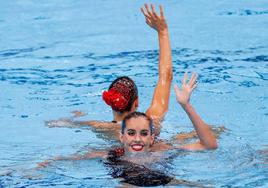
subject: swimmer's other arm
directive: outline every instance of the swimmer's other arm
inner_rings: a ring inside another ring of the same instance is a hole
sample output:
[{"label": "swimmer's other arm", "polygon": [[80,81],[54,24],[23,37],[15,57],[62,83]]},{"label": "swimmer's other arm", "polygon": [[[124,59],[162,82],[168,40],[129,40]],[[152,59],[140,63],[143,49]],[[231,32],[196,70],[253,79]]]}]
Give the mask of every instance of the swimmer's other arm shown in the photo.
[{"label": "swimmer's other arm", "polygon": [[56,128],[54,127],[61,128],[81,128],[86,126],[88,127],[92,127],[96,129],[102,129],[111,130],[120,129],[120,125],[116,123],[100,121],[75,121],[72,119],[58,119],[60,120],[55,120],[47,121],[46,120],[45,125],[50,128]]},{"label": "swimmer's other arm", "polygon": [[140,8],[145,17],[147,24],[152,28],[156,30],[158,34],[159,44],[159,78],[156,87],[154,91],[153,98],[150,106],[146,112],[146,114],[154,120],[158,120],[161,121],[168,109],[169,103],[170,90],[172,79],[172,61],[170,44],[169,37],[168,27],[164,16],[164,12],[162,6],[160,6],[160,15],[157,14],[153,5],[152,4],[150,8],[146,3],[145,8]]},{"label": "swimmer's other arm", "polygon": [[179,147],[180,149],[193,150],[215,149],[219,146],[217,146],[217,141],[213,133],[210,128],[201,118],[197,113],[194,108],[190,103],[190,96],[192,92],[197,86],[196,79],[197,81],[197,74],[192,74],[190,81],[187,84],[187,73],[185,73],[184,76],[182,83],[182,89],[180,90],[176,84],[174,88],[176,94],[176,98],[178,102],[187,114],[191,121],[194,127],[200,141],[198,143],[190,144]]},{"label": "swimmer's other arm", "polygon": [[53,159],[49,159],[39,163],[37,163],[37,165],[36,169],[44,168],[48,166],[52,163],[57,161],[61,161],[74,160],[72,161],[79,160],[87,159],[102,158],[106,158],[107,156],[107,151],[92,151],[82,155],[80,154],[75,154],[71,156],[67,157],[62,156],[56,157]]},{"label": "swimmer's other arm", "polygon": [[99,128],[102,129],[120,129],[121,127],[121,125],[116,123],[109,122],[99,121],[75,121],[75,123],[80,125],[83,126],[88,126],[93,127],[97,129]]},{"label": "swimmer's other arm", "polygon": [[[93,121],[73,121],[73,124],[77,126],[88,126],[96,128],[111,129],[120,128],[120,126],[116,124],[111,122],[99,121],[95,121],[91,120]],[[74,115],[74,117],[80,117],[86,115],[86,113],[79,111],[72,111],[71,113],[75,114]]]}]

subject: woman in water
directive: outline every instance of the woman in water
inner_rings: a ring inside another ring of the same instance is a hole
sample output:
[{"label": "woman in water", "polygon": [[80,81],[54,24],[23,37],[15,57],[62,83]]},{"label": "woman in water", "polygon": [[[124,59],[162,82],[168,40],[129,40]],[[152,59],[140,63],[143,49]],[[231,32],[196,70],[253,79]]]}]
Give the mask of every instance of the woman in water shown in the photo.
[{"label": "woman in water", "polygon": [[[152,28],[156,30],[158,34],[159,46],[159,61],[158,65],[159,69],[159,76],[157,84],[155,88],[152,100],[150,107],[146,110],[146,115],[151,118],[154,122],[156,130],[156,134],[159,134],[160,128],[160,123],[168,109],[169,104],[170,90],[172,79],[172,63],[170,43],[169,38],[168,27],[165,19],[163,9],[160,5],[160,15],[157,14],[155,9],[152,4],[150,8],[146,3],[145,5],[141,10],[141,11],[145,17],[146,23]],[[59,121],[51,121],[47,122],[47,126],[52,127],[70,127],[75,127],[83,125],[90,126],[98,129],[102,129],[106,130],[111,131],[116,134],[120,130],[121,122],[125,116],[132,112],[136,111],[139,105],[138,92],[136,85],[133,80],[126,76],[118,78],[111,83],[108,90],[103,92],[103,100],[112,108],[113,116],[113,120],[108,122],[98,121],[80,121],[68,122],[64,123],[63,120]],[[82,114],[80,112],[76,112],[76,115]]]},{"label": "woman in water", "polygon": [[[115,178],[123,178],[122,182],[138,186],[156,186],[169,184],[176,185],[181,185],[198,187],[202,185],[196,183],[179,180],[177,180],[172,176],[158,169],[151,168],[153,164],[158,162],[162,163],[166,161],[165,153],[159,153],[160,151],[175,150],[183,150],[198,151],[202,150],[215,149],[218,147],[216,139],[210,128],[201,118],[190,103],[190,98],[191,94],[197,85],[196,81],[198,76],[194,73],[188,83],[187,80],[187,73],[185,73],[182,83],[181,89],[175,86],[176,99],[180,105],[187,114],[193,125],[198,137],[198,142],[180,146],[172,145],[162,147],[159,144],[156,148],[154,143],[155,137],[154,128],[154,124],[151,118],[144,113],[136,112],[129,113],[122,121],[121,131],[120,135],[121,147],[104,151],[96,151],[81,155],[75,155],[71,157],[60,157],[55,160],[76,160],[94,158],[104,158],[107,166],[111,168],[111,175]],[[39,163],[39,167],[47,166],[47,165],[54,160]]]}]

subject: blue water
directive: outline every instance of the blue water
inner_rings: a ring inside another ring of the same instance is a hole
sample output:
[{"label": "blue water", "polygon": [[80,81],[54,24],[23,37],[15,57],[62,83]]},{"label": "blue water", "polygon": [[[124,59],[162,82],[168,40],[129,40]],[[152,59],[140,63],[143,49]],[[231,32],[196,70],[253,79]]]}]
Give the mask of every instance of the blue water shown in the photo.
[{"label": "blue water", "polygon": [[[72,116],[70,111],[79,110],[86,112],[87,116],[80,119],[95,120],[112,120],[112,114],[101,99],[102,90],[106,89],[111,81],[118,76],[127,75],[134,79],[138,86],[140,97],[140,111],[145,111],[150,104],[153,88],[157,80],[158,42],[156,33],[145,24],[139,9],[145,1],[125,1],[121,0],[103,1],[37,1],[23,0],[21,1],[2,1],[0,8],[0,175],[0,187],[37,187],[41,186],[74,187],[101,187],[122,185],[119,180],[111,178],[106,167],[98,160],[66,161],[55,162],[49,167],[41,171],[32,170],[38,162],[61,155],[67,156],[77,152],[84,152],[93,148],[106,148],[115,143],[88,129],[49,128],[45,126],[45,121]],[[216,127],[224,126],[227,130],[219,137],[219,149],[214,151],[191,153],[179,155],[170,162],[173,167],[170,171],[178,179],[183,179],[217,187],[268,187],[267,157],[268,143],[268,36],[268,5],[266,0],[246,1],[235,1],[227,0],[219,1],[205,0],[197,1],[187,0],[172,1],[155,1],[156,5],[163,4],[169,27],[172,48],[174,75],[174,83],[178,82],[185,71],[191,72],[196,71],[199,75],[199,86],[192,96],[191,102],[206,122]],[[179,107],[172,92],[169,110],[164,121],[160,137],[167,139],[180,132],[192,132],[192,126],[186,115]]]}]

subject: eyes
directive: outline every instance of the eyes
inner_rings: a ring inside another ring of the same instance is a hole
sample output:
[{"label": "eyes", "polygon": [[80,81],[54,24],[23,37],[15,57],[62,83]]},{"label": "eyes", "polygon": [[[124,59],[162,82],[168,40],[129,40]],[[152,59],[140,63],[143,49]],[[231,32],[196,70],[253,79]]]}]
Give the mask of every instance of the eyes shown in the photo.
[{"label": "eyes", "polygon": [[[136,130],[132,129],[128,129],[130,130],[127,130],[127,134],[130,136],[135,136],[137,134]],[[141,130],[139,134],[144,137],[145,137],[149,135],[149,131],[147,130]]]},{"label": "eyes", "polygon": [[131,129],[127,131],[127,134],[130,136],[134,136],[136,133],[136,131]]}]

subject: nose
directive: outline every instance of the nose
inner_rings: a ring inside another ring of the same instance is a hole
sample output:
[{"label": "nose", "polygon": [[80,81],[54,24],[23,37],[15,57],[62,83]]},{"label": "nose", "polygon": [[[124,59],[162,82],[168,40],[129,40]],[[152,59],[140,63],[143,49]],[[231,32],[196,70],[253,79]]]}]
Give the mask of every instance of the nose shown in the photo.
[{"label": "nose", "polygon": [[136,134],[135,137],[135,141],[137,142],[141,141],[141,139],[140,134]]}]

